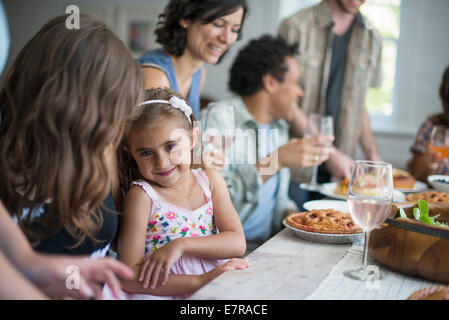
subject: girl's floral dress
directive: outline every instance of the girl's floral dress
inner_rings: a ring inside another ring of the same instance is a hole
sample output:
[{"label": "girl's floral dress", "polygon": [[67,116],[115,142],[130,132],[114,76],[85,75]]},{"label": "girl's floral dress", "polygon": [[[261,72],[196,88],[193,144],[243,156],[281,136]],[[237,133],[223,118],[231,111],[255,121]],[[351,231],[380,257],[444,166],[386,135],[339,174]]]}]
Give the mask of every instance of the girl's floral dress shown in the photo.
[{"label": "girl's floral dress", "polygon": [[[152,211],[148,222],[145,243],[145,256],[151,255],[154,251],[159,249],[169,242],[175,239],[185,237],[199,237],[206,236],[218,233],[214,223],[213,208],[208,177],[201,169],[196,169],[191,171],[193,172],[205,195],[206,204],[194,210],[188,210],[162,200],[158,196],[150,184],[144,181],[136,181],[131,184],[140,186],[152,200]],[[207,272],[219,265],[223,264],[227,260],[211,260],[183,254],[177,262],[172,265],[170,272],[172,274],[202,274]],[[145,294],[130,294],[123,292],[125,299],[183,299],[188,296],[182,296],[162,297]]]}]

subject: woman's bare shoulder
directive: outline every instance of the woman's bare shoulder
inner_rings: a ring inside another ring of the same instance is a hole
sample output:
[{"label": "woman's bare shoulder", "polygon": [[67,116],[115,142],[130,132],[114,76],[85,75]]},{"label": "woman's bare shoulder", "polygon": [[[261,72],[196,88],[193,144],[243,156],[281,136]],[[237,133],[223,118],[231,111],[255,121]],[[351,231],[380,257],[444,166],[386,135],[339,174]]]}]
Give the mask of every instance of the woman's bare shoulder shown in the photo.
[{"label": "woman's bare shoulder", "polygon": [[147,89],[161,87],[170,87],[170,85],[169,81],[165,72],[160,69],[155,68],[151,67],[143,67],[141,68],[145,81],[145,88]]}]

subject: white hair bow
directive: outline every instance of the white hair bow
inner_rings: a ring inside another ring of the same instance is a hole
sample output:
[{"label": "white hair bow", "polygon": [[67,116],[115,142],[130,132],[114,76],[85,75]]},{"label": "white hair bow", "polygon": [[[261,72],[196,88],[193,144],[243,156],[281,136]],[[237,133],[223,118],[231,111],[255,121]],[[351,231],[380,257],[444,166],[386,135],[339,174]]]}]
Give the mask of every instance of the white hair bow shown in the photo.
[{"label": "white hair bow", "polygon": [[186,101],[175,96],[174,96],[169,99],[169,101],[163,100],[149,100],[138,104],[138,106],[140,106],[148,104],[158,103],[169,104],[173,107],[180,110],[181,111],[185,114],[191,124],[192,124],[191,115],[193,113],[191,107],[185,102]]},{"label": "white hair bow", "polygon": [[180,110],[186,115],[189,120],[190,124],[192,124],[191,118],[192,110],[190,106],[185,102],[186,101],[175,96],[174,96],[170,98],[169,103],[175,108]]}]

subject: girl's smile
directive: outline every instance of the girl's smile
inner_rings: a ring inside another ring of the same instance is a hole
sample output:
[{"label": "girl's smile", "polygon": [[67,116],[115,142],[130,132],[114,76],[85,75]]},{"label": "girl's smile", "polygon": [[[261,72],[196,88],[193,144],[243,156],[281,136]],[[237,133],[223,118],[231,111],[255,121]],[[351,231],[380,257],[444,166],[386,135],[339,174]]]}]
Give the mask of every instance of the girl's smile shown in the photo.
[{"label": "girl's smile", "polygon": [[167,171],[157,172],[153,172],[154,174],[159,175],[164,177],[167,176],[168,176],[177,168],[175,167]]}]

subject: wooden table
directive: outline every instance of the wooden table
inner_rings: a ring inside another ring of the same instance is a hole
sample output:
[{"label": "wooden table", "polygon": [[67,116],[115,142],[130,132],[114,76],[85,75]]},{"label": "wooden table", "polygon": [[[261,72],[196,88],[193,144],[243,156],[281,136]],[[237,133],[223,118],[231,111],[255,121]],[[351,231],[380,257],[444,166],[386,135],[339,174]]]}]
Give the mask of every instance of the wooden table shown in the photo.
[{"label": "wooden table", "polygon": [[360,242],[354,246],[350,244],[329,244],[313,242],[299,239],[291,229],[284,229],[246,257],[251,266],[246,270],[227,272],[202,288],[190,298],[194,300],[302,300],[306,299],[319,300],[405,300],[414,292],[420,289],[440,284],[402,274],[379,265],[368,256],[368,266],[374,268],[384,276],[381,280],[363,282],[350,279],[343,276],[343,271],[360,267],[363,249]]},{"label": "wooden table", "polygon": [[221,299],[225,300],[230,299],[234,300],[247,299],[302,300],[312,293],[326,277],[334,265],[340,261],[350,247],[350,244],[325,244],[300,240],[290,229],[284,229],[246,257],[251,266],[247,270],[227,272],[205,286],[193,295],[190,299],[208,300]]}]

